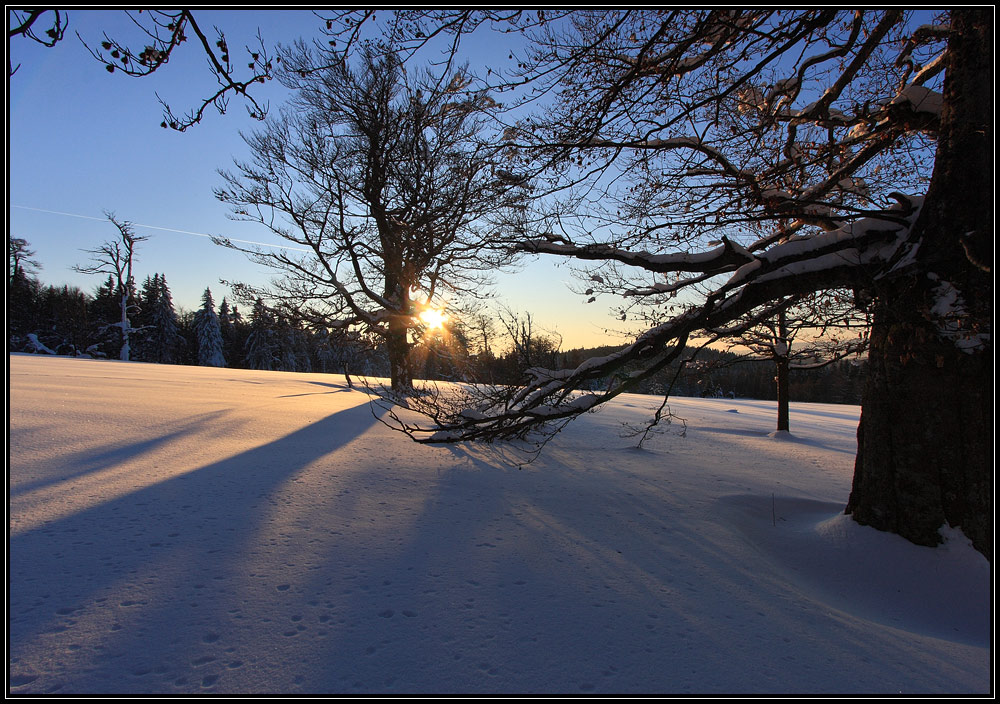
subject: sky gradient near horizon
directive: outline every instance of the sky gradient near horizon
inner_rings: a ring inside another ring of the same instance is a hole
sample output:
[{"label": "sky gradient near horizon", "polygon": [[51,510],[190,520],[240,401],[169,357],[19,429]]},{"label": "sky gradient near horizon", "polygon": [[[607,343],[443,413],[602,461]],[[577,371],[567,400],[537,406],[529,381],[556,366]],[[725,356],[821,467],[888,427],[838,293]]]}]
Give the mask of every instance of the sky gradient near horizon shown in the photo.
[{"label": "sky gradient near horizon", "polygon": [[[103,214],[107,211],[135,224],[138,234],[151,237],[138,248],[137,279],[164,273],[178,309],[196,310],[205,287],[211,287],[216,302],[231,294],[219,279],[264,285],[274,273],[251,262],[242,254],[212,244],[210,234],[275,245],[282,242],[258,225],[228,219],[229,207],[215,199],[212,189],[222,184],[217,170],[231,167],[234,158],[249,156],[239,132],[251,130],[258,124],[235,99],[224,116],[208,111],[203,122],[184,133],[161,128],[162,111],[157,96],[183,114],[216,88],[200,49],[189,42],[155,75],[140,79],[111,74],[86,51],[80,38],[95,47],[106,32],[113,37],[136,37],[127,15],[117,10],[69,10],[69,28],[63,41],[50,49],[21,38],[10,41],[9,58],[18,69],[8,82],[8,227],[11,235],[27,240],[42,268],[38,277],[46,284],[75,286],[93,292],[101,278],[74,272],[72,266],[88,262],[87,252],[117,234]],[[623,338],[603,332],[616,325],[608,310],[613,301],[590,303],[570,290],[574,278],[566,261],[527,259],[516,273],[496,276],[498,301],[521,313],[531,313],[538,325],[562,336],[563,349],[619,343]],[[321,21],[308,10],[204,11],[196,15],[206,31],[214,25],[225,31],[230,47],[254,44],[258,27],[267,46],[317,37]],[[476,41],[469,56],[471,68],[502,68],[510,53],[510,38],[495,34],[495,41]],[[269,102],[272,115],[277,113],[287,93],[275,80],[257,89],[259,98]],[[245,51],[234,51],[234,64],[241,65]]]}]

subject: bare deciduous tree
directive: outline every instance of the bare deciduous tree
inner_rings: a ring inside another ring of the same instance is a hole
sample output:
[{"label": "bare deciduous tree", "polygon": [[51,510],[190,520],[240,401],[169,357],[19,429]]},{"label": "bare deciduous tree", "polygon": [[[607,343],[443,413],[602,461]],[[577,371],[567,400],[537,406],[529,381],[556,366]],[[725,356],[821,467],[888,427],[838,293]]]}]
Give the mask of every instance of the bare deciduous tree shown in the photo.
[{"label": "bare deciduous tree", "polygon": [[92,250],[83,250],[91,255],[92,264],[73,266],[74,270],[86,274],[107,274],[114,278],[115,292],[119,299],[120,319],[113,327],[119,327],[122,337],[122,345],[119,357],[122,361],[130,361],[130,338],[135,330],[131,325],[129,314],[136,309],[131,299],[135,289],[135,282],[133,272],[136,245],[149,237],[135,235],[132,222],[118,220],[113,213],[105,212],[106,217],[118,229],[118,239],[109,241]]},{"label": "bare deciduous tree", "polygon": [[227,186],[216,191],[219,199],[232,205],[235,218],[260,223],[297,248],[275,252],[232,246],[284,274],[267,296],[286,311],[321,326],[361,326],[384,339],[390,360],[392,387],[398,390],[411,386],[412,374],[408,359],[420,312],[450,296],[479,295],[490,271],[504,265],[510,255],[500,235],[504,227],[496,215],[512,207],[523,190],[495,176],[488,148],[477,143],[484,109],[492,103],[489,94],[468,90],[469,79],[461,69],[441,79],[428,73],[410,78],[392,52],[368,47],[354,68],[332,49],[301,44],[284,55],[281,80],[296,92],[290,107],[246,139],[253,155],[252,162],[237,162],[235,172],[222,172]]},{"label": "bare deciduous tree", "polygon": [[[992,13],[988,10],[957,10],[919,22],[901,10],[847,11],[821,10],[580,11],[539,25],[519,77],[537,88],[558,88],[554,105],[539,117],[509,126],[510,146],[554,183],[583,185],[600,196],[605,214],[586,212],[588,228],[542,232],[521,246],[526,251],[572,258],[639,273],[644,283],[617,292],[661,298],[704,284],[709,293],[667,316],[619,352],[564,371],[533,369],[525,387],[477,405],[469,398],[449,412],[435,408],[430,426],[403,424],[403,429],[427,443],[520,436],[595,407],[649,377],[681,354],[688,339],[727,327],[735,335],[774,318],[792,297],[841,288],[857,289],[874,300],[868,385],[863,406],[854,484],[847,510],[858,522],[898,533],[919,544],[937,544],[942,523],[961,526],[979,550],[992,557],[991,360],[992,193],[986,176],[992,171]],[[643,370],[620,378],[603,393],[580,393],[588,381],[639,364]],[[454,27],[457,14],[422,13],[422,21]],[[466,11],[469,22],[494,18]]]},{"label": "bare deciduous tree", "polygon": [[[256,119],[264,119],[269,107],[257,101],[251,90],[254,85],[271,79],[276,65],[259,33],[255,47],[246,47],[248,75],[240,77],[224,32],[215,27],[214,40],[202,29],[193,10],[122,10],[139,34],[139,40],[109,36],[105,31],[103,40],[94,48],[80,38],[87,50],[110,73],[121,73],[133,77],[148,76],[165,66],[175,51],[192,36],[207,58],[210,71],[219,86],[195,108],[180,116],[174,114],[169,105],[159,98],[163,111],[162,127],[184,131],[202,120],[206,111],[212,106],[221,114],[226,112],[230,98],[235,94],[244,100],[249,114]],[[63,10],[11,10],[11,26],[8,38],[23,37],[52,48],[63,39],[69,22],[68,13]],[[43,37],[34,31],[39,24],[48,26]],[[8,74],[12,77],[17,70],[8,58]]]},{"label": "bare deciduous tree", "polygon": [[774,364],[777,407],[777,431],[790,431],[789,396],[790,372],[819,369],[851,355],[859,355],[867,351],[870,319],[865,310],[860,309],[849,292],[831,291],[803,296],[791,297],[786,301],[787,307],[778,311],[774,317],[747,329],[738,320],[731,333],[729,326],[711,331],[717,338],[728,343],[731,351],[750,350],[743,360],[764,359]]}]

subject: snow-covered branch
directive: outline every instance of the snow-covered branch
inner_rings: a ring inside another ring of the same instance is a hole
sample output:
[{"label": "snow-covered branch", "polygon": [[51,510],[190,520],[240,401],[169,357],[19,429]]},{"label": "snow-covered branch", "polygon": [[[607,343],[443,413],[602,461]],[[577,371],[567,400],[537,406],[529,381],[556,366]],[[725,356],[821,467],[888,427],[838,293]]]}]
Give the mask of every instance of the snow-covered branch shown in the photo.
[{"label": "snow-covered branch", "polygon": [[[523,436],[558,421],[564,421],[596,407],[650,377],[683,353],[687,340],[700,333],[710,335],[750,312],[761,308],[755,320],[764,320],[786,306],[785,298],[827,289],[855,286],[874,271],[894,266],[897,253],[908,245],[909,226],[917,219],[922,198],[900,198],[900,202],[882,218],[866,218],[834,231],[801,238],[775,246],[735,271],[726,282],[706,296],[702,303],[641,334],[633,343],[607,356],[589,359],[575,368],[563,370],[529,369],[526,385],[486,394],[475,390],[452,400],[450,410],[435,409],[434,424],[425,426],[399,421],[401,427],[419,441],[433,443]],[[584,392],[591,381],[610,379],[602,392]],[[635,260],[640,267],[650,263],[650,257],[641,257]],[[682,258],[673,260],[674,266],[687,266],[691,263]],[[565,245],[554,244],[559,253],[566,254]],[[593,252],[583,249],[584,257]]]}]

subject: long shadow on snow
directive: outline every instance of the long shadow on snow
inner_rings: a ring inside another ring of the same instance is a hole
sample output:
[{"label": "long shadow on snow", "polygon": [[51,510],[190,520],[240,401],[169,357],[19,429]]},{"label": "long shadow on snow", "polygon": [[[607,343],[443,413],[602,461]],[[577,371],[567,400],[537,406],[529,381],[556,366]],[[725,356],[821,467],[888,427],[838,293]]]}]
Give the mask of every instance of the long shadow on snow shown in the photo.
[{"label": "long shadow on snow", "polygon": [[18,485],[10,489],[10,496],[15,497],[88,474],[106,469],[110,466],[126,464],[130,458],[156,449],[181,438],[202,426],[222,418],[228,413],[220,410],[196,415],[173,423],[171,430],[156,437],[133,443],[125,443],[118,445],[109,445],[98,451],[86,450],[60,457],[60,463],[63,467],[56,477],[46,479],[41,479]]},{"label": "long shadow on snow", "polygon": [[306,381],[307,384],[333,389],[330,391],[323,391],[295,394],[286,394],[278,398],[288,398],[302,396],[328,394],[342,392],[348,392],[357,391],[363,393],[372,393],[367,389],[361,385],[352,388],[345,383],[333,383],[313,381]]},{"label": "long shadow on snow", "polygon": [[763,438],[771,438],[777,442],[787,442],[810,446],[829,451],[844,454],[856,454],[855,450],[847,450],[837,447],[806,437],[797,436],[794,431],[786,435],[772,436],[773,430],[743,429],[723,427],[702,426],[692,425],[687,431],[693,435],[698,432],[737,436]]},{"label": "long shadow on snow", "polygon": [[[254,534],[277,490],[307,465],[361,435],[377,422],[367,403],[334,414],[272,442],[95,506],[11,538],[8,547],[9,581],[9,651],[12,674],[25,683],[42,676],[34,665],[38,655],[59,645],[79,652],[81,645],[96,650],[85,671],[71,673],[72,682],[39,681],[37,685],[77,692],[148,691],[147,670],[175,657],[187,624],[177,623],[188,613],[210,622],[222,619],[223,614],[200,614],[197,602],[169,603],[160,595],[194,597],[208,585],[221,586],[241,577],[239,563],[247,535]],[[206,643],[214,638],[205,632]]]},{"label": "long shadow on snow", "polygon": [[[497,458],[473,448],[434,448],[451,455],[447,467],[423,488],[426,498],[404,534],[387,534],[378,541],[361,542],[348,536],[327,545],[323,561],[329,569],[301,588],[302,594],[320,595],[318,609],[333,632],[309,657],[329,665],[309,668],[301,692],[455,692],[680,691],[694,664],[703,670],[687,688],[697,692],[713,682],[711,672],[724,673],[713,691],[725,691],[746,678],[743,669],[725,671],[746,660],[741,643],[724,627],[729,616],[751,608],[772,610],[765,599],[742,598],[755,577],[730,561],[729,551],[691,528],[691,517],[667,485],[623,472],[618,486],[599,476],[588,482],[588,468],[566,465],[555,443],[534,466],[522,472],[497,464]],[[683,646],[692,653],[676,661],[676,670],[664,666],[663,653]],[[388,514],[402,503],[402,492],[381,493]],[[352,488],[374,490],[375,476],[353,475]],[[401,456],[394,468],[402,477],[419,468]],[[329,514],[347,515],[346,506],[339,504]],[[571,447],[570,459],[581,456]]]},{"label": "long shadow on snow", "polygon": [[[451,468],[441,472],[407,532],[368,551],[343,582],[317,579],[303,588],[304,593],[336,595],[325,602],[327,620],[340,626],[310,657],[329,666],[309,668],[302,692],[672,692],[803,691],[841,686],[845,676],[859,689],[885,686],[881,655],[897,635],[866,632],[817,612],[809,598],[796,600],[779,576],[761,574],[752,554],[734,561],[732,528],[714,513],[712,500],[689,504],[682,485],[655,475],[622,470],[609,482],[605,467],[590,482],[575,450],[564,455],[554,442],[534,467],[521,473],[504,468],[477,451],[451,447]],[[802,635],[823,627],[845,644],[844,659],[858,663],[851,671],[816,677],[830,668],[827,649],[803,650]],[[350,541],[327,547],[326,564],[348,564],[358,547]],[[933,687],[935,652],[899,670],[910,676],[926,668],[929,673],[919,686]],[[650,462],[670,459],[650,452]],[[405,457],[396,469],[408,471]]]},{"label": "long shadow on snow", "polygon": [[[299,588],[303,595],[314,595],[320,620],[329,626],[330,636],[316,644],[310,658],[324,667],[308,667],[300,691],[348,693],[493,692],[510,688],[497,685],[506,661],[517,648],[531,656],[531,650],[514,642],[521,636],[510,617],[500,616],[502,623],[492,619],[498,601],[509,600],[510,614],[518,612],[517,597],[532,572],[505,546],[505,524],[516,521],[530,499],[518,487],[517,480],[529,480],[528,473],[473,458],[453,448],[411,446],[415,451],[396,457],[391,470],[397,474],[389,483],[378,469],[354,475],[329,510],[330,516],[356,517],[339,525],[340,539],[327,543],[322,560],[327,569]],[[353,513],[349,496],[377,494],[387,517],[407,513],[405,532],[375,530],[361,538],[369,512]],[[427,471],[424,458],[435,464],[443,461],[425,453],[445,454],[444,471]],[[408,514],[410,493],[420,494],[420,509]],[[539,555],[528,555],[523,557],[534,562]]]}]

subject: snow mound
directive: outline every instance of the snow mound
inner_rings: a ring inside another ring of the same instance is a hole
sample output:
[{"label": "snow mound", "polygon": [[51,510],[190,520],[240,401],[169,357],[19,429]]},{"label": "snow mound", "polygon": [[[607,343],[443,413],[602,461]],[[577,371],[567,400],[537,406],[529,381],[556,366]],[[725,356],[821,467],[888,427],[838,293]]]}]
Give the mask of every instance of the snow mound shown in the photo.
[{"label": "snow mound", "polygon": [[989,647],[991,630],[989,620],[983,617],[989,610],[990,564],[957,529],[943,531],[947,542],[940,548],[919,547],[898,536],[858,524],[838,504],[785,496],[743,496],[726,497],[721,502],[734,510],[734,526],[768,561],[768,569],[785,576],[799,591],[818,603],[853,617],[868,620],[915,635],[981,647]]}]

